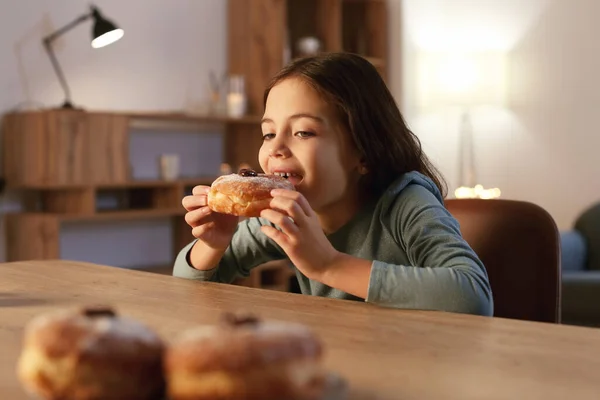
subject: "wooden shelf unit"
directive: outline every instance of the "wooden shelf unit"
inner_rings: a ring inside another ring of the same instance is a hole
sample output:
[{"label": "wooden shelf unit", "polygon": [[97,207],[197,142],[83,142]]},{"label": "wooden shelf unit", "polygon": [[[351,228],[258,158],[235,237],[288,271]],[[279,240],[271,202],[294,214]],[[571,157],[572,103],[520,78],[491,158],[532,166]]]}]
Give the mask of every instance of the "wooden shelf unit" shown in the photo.
[{"label": "wooden shelf unit", "polygon": [[[60,235],[62,223],[94,221],[126,221],[138,219],[169,218],[172,224],[174,254],[168,256],[174,260],[176,253],[193,239],[191,230],[184,220],[185,210],[181,204],[182,198],[195,186],[201,184],[210,185],[215,177],[191,177],[174,180],[132,180],[129,156],[129,134],[132,128],[157,129],[168,132],[168,128],[179,130],[186,127],[197,131],[208,124],[219,124],[225,135],[225,147],[223,159],[234,167],[242,163],[252,163],[257,154],[247,150],[244,137],[259,136],[259,118],[250,116],[238,119],[211,116],[203,117],[175,114],[88,112],[69,110],[46,110],[11,113],[3,116],[2,129],[3,169],[8,189],[20,190],[25,196],[24,211],[6,215],[7,261],[60,258]],[[245,285],[287,290],[283,276],[289,276],[289,268],[275,265],[258,268],[250,277],[236,283]],[[103,194],[115,196],[118,200],[116,208],[101,209],[99,199]],[[147,271],[158,273],[171,273],[170,266],[148,266]],[[278,279],[265,279],[266,269]]]}]

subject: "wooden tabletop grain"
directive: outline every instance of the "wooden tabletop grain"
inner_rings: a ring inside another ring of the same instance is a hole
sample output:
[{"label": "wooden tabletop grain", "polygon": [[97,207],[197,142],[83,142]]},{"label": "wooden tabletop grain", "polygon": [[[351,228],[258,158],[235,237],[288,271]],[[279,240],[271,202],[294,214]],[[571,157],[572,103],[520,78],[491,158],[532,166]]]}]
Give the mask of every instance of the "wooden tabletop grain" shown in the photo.
[{"label": "wooden tabletop grain", "polygon": [[326,347],[325,365],[349,381],[351,399],[529,399],[600,399],[600,330],[596,329],[435,312],[387,309],[364,303],[320,298],[227,285],[189,281],[173,277],[77,262],[59,261],[34,261],[0,264],[0,399],[26,399],[14,372],[20,350],[23,327],[34,316],[54,309],[94,303],[112,304],[122,314],[138,319],[155,329],[168,341],[182,330],[200,324],[216,322],[224,311],[251,311],[263,317],[304,323],[312,327],[322,338]]}]

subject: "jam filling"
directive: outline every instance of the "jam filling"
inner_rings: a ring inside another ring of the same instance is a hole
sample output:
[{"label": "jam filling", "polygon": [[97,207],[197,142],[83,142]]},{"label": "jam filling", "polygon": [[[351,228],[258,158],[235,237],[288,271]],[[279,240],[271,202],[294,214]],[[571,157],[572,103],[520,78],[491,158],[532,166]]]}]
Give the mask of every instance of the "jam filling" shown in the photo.
[{"label": "jam filling", "polygon": [[115,317],[116,315],[115,311],[112,308],[104,306],[88,306],[83,309],[83,314],[88,317],[92,318],[97,317]]},{"label": "jam filling", "polygon": [[258,176],[257,172],[251,169],[248,169],[244,168],[239,171],[239,175],[243,176],[244,177],[253,177]]},{"label": "jam filling", "polygon": [[252,326],[258,325],[261,321],[255,316],[247,314],[241,314],[227,313],[223,315],[223,320],[226,325],[234,327],[249,325]]}]

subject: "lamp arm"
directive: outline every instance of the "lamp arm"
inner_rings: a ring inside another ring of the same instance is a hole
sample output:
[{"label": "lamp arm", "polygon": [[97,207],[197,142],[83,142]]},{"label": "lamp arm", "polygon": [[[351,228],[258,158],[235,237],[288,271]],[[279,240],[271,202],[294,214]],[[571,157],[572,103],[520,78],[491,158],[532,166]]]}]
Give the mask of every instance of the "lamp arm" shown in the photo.
[{"label": "lamp arm", "polygon": [[73,21],[48,35],[43,39],[44,43],[48,45],[58,37],[72,29],[76,26],[83,22],[92,17],[92,11],[79,17]]},{"label": "lamp arm", "polygon": [[64,75],[52,48],[52,42],[57,38],[81,23],[92,17],[92,12],[79,17],[70,23],[57,30],[44,38],[43,41],[44,46],[48,54],[56,74],[59,80],[65,94],[65,101],[62,108],[73,108],[71,101],[71,94]]}]

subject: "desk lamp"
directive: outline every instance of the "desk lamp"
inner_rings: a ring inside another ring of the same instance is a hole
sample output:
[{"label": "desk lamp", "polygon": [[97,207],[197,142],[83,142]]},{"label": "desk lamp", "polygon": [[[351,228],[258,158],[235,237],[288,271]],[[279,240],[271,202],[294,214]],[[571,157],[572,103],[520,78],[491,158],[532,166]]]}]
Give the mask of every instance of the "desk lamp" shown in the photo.
[{"label": "desk lamp", "polygon": [[124,31],[116,26],[113,22],[103,17],[98,8],[92,5],[89,12],[80,16],[70,23],[50,34],[43,39],[43,44],[48,54],[54,69],[65,94],[65,100],[62,106],[63,109],[73,109],[74,107],[71,101],[71,94],[65,78],[52,48],[52,42],[65,33],[89,19],[93,19],[94,21],[92,32],[91,46],[96,49],[106,46],[115,42],[123,37]]}]

